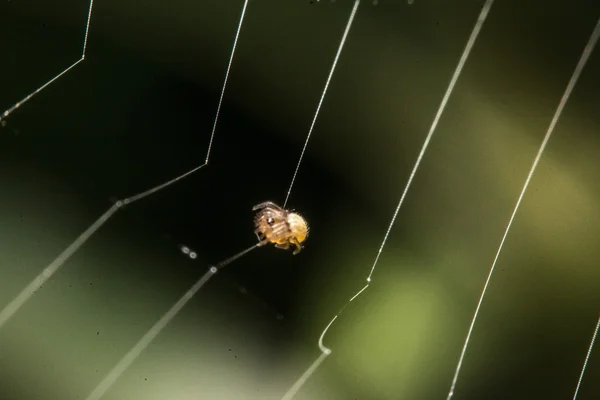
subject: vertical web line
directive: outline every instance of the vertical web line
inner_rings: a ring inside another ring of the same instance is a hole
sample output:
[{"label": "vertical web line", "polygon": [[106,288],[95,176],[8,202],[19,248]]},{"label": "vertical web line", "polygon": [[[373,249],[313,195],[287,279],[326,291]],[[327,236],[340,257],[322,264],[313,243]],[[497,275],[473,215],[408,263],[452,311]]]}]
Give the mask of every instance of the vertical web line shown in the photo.
[{"label": "vertical web line", "polygon": [[576,400],[585,371],[596,339],[600,326],[600,316],[599,318],[595,328],[587,353],[585,360],[583,364],[582,368],[576,387],[573,398],[573,400]]},{"label": "vertical web line", "polygon": [[85,32],[84,37],[84,41],[83,45],[81,58],[82,60],[85,58],[86,52],[89,33],[90,23],[92,13],[93,3],[94,0],[90,0],[90,5],[88,11],[88,15]]},{"label": "vertical web line", "polygon": [[529,172],[527,178],[518,198],[517,202],[508,223],[495,256],[481,294],[464,343],[450,388],[447,399],[450,400],[454,393],[457,382],[474,326],[495,267],[516,214],[527,189],[536,168],[541,158],[547,144],[553,132],[559,118],[582,71],[597,42],[600,32],[600,19],[599,19],[584,49],[577,65],[569,81],[553,117]]},{"label": "vertical web line", "polygon": [[[84,245],[87,240],[107,222],[121,207],[145,198],[158,192],[185,178],[206,166],[208,161],[172,179],[137,194],[118,200],[74,241],[49,264],[7,305],[0,312],[0,330],[8,321],[72,256],[76,252]],[[82,56],[79,60],[3,114],[4,118],[36,94],[42,90],[83,60],[88,40],[89,26],[93,4],[92,0],[89,9]],[[235,39],[237,41],[247,6],[249,0],[245,0]],[[231,55],[228,70],[221,94],[220,102],[222,101],[231,63],[236,46],[234,44]],[[219,114],[217,110],[211,138],[211,142],[214,135],[214,130]],[[207,159],[210,153],[210,147]]]},{"label": "vertical web line", "polygon": [[245,0],[234,40],[230,57],[226,72],[225,77],[220,96],[215,117],[207,151],[206,159],[205,160],[205,164],[208,164],[210,154],[218,120],[225,91],[229,75],[235,52],[239,36],[243,22],[247,6],[249,0]]},{"label": "vertical web line", "polygon": [[314,116],[299,159],[290,184],[283,206],[285,209],[292,189],[304,155],[310,138],[318,116],[332,77],[348,35],[360,2],[360,0],[356,0],[352,10],[344,32],[331,68]]},{"label": "vertical web line", "polygon": [[406,195],[418,168],[443,112],[445,109],[452,92],[476,41],[483,25],[488,15],[494,0],[487,0],[482,9],[457,65],[431,126],[409,178],[393,216],[367,280],[368,283],[353,296],[340,310],[333,318],[326,327],[319,338],[318,346],[321,351],[320,355],[292,386],[281,400],[291,400],[300,389],[317,369],[328,355],[332,354],[332,350],[324,346],[323,341],[325,335],[336,319],[342,314],[346,307],[368,288],[371,281],[371,276],[397,216]]},{"label": "vertical web line", "polygon": [[80,58],[53,77],[29,94],[6,110],[0,115],[0,123],[11,114],[32,98],[66,74],[85,59],[89,29],[92,15],[93,3],[94,0],[90,0],[87,19],[82,52]]}]

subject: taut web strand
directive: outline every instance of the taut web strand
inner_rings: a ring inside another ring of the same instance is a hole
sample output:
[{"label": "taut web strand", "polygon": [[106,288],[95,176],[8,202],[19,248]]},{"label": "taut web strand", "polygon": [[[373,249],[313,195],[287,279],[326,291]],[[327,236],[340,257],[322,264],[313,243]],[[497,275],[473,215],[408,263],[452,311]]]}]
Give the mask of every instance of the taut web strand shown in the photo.
[{"label": "taut web strand", "polygon": [[206,165],[206,163],[167,182],[133,196],[128,197],[118,201],[112,206],[61,253],[36,277],[6,306],[0,312],[0,328],[38,291],[64,264],[77,250],[123,206],[151,195],[182,179]]},{"label": "taut web strand", "polygon": [[366,281],[370,282],[371,278],[398,214],[413,180],[422,160],[426,150],[433,135],[443,112],[445,109],[450,96],[460,75],[475,42],[491,8],[494,0],[487,0],[480,13],[478,19],[467,43],[452,77],[450,83],[442,100],[420,152],[412,170],[408,180],[392,218],[383,240]]},{"label": "taut web strand", "polygon": [[454,393],[456,385],[473,329],[480,310],[481,306],[498,259],[514,219],[531,179],[560,116],[581,73],[600,36],[600,18],[594,29],[566,88],[535,158],[524,185],[521,191],[516,204],[504,233],[488,274],[465,340],[447,398],[447,400],[450,400]]},{"label": "taut web strand", "polygon": [[323,339],[326,333],[335,320],[340,316],[347,306],[369,287],[371,281],[371,277],[398,213],[414,177],[447,103],[471,51],[493,3],[493,0],[487,0],[481,11],[477,21],[467,43],[452,77],[448,87],[439,107],[424,143],[409,178],[393,216],[367,280],[368,283],[353,296],[331,320],[323,332],[319,340],[319,348],[322,353],[294,384],[281,400],[291,400],[297,392],[317,369],[325,358],[327,356],[332,353],[331,349],[327,348],[323,345]]},{"label": "taut web strand", "polygon": [[573,400],[576,400],[586,368],[597,336],[600,326],[600,316],[599,318],[595,328],[587,353],[585,360],[583,364],[576,388],[574,393]]},{"label": "taut web strand", "polygon": [[[118,201],[112,206],[95,222],[88,228],[73,242],[36,277],[6,306],[0,312],[0,329],[42,286],[47,280],[51,278],[80,247],[124,205],[130,204],[160,191],[183,179],[206,166],[210,155],[212,140],[213,139],[225,88],[236,46],[234,44],[231,55],[216,114],[205,163],[194,168],[168,181],[142,192]],[[89,23],[91,16],[93,0],[91,0],[84,42],[83,53],[81,59],[75,63],[4,113],[3,117],[7,117],[10,113],[72,68],[84,58],[88,39]],[[237,41],[242,24],[248,0],[245,0],[235,39]]]},{"label": "taut web strand", "polygon": [[211,267],[147,332],[126,354],[109,372],[105,377],[87,397],[85,400],[99,400],[106,393],[137,358],[151,343],[178,313],[209,280],[215,274],[221,269],[251,251],[267,243],[267,241],[262,241]]},{"label": "taut web strand", "polygon": [[90,0],[88,11],[88,15],[86,23],[86,27],[84,37],[84,41],[82,51],[80,58],[67,67],[42,85],[6,110],[0,115],[0,122],[5,119],[17,109],[27,102],[36,95],[59,79],[84,60],[86,53],[90,24],[93,6],[93,0]]},{"label": "taut web strand", "polygon": [[119,202],[111,207],[97,220],[87,229],[72,243],[34,279],[7,305],[0,312],[0,327],[1,329],[4,325],[42,286],[89,238],[92,235],[118,210],[121,205]]},{"label": "taut web strand", "polygon": [[314,127],[331,80],[333,74],[346,40],[355,16],[360,0],[356,0],[355,2],[348,21],[331,68],[314,116],[311,124],[299,159],[290,184],[283,206],[285,208],[287,203],[303,158]]},{"label": "taut web strand", "polygon": [[230,57],[226,72],[225,77],[220,96],[215,117],[207,151],[206,159],[205,160],[205,164],[208,163],[214,137],[219,116],[226,87],[237,44],[242,25],[249,0],[245,0],[234,40]]}]

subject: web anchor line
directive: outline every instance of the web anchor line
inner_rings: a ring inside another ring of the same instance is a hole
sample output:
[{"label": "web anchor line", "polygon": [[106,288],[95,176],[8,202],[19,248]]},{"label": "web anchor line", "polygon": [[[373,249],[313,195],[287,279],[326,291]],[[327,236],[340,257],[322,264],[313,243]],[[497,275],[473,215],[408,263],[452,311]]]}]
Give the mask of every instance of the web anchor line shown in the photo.
[{"label": "web anchor line", "polygon": [[269,242],[265,240],[255,244],[248,248],[221,262],[210,267],[206,273],[158,320],[109,372],[90,394],[84,400],[100,400],[104,395],[116,382],[129,367],[181,310],[208,281],[220,270],[243,256]]},{"label": "web anchor line", "polygon": [[38,290],[69,260],[72,255],[80,249],[87,240],[97,231],[119,210],[124,206],[145,198],[173,184],[205,166],[207,164],[203,164],[171,180],[140,193],[117,201],[64,250],[49,264],[7,305],[0,312],[0,330],[8,321]]},{"label": "web anchor line", "polygon": [[586,356],[576,387],[573,398],[573,400],[576,400],[578,395],[583,378],[589,359],[597,337],[600,326],[600,316],[599,318],[594,331]]},{"label": "web anchor line", "polygon": [[476,321],[491,278],[508,234],[525,193],[550,138],[575,85],[595,46],[600,35],[600,19],[599,19],[583,51],[579,60],[562,96],[530,170],[508,223],[495,256],[491,266],[487,277],[474,314],[467,333],[447,398],[447,400],[451,399],[455,391],[456,385],[473,330]]},{"label": "web anchor line", "polygon": [[0,123],[3,123],[12,113],[34,97],[35,96],[49,86],[66,74],[79,64],[85,60],[90,24],[94,0],[90,0],[88,11],[88,16],[87,18],[82,51],[80,58],[53,77],[29,94],[6,110],[0,115]]},{"label": "web anchor line", "polygon": [[420,152],[390,223],[374,262],[367,280],[367,284],[354,295],[341,309],[333,318],[326,327],[320,336],[318,344],[321,354],[292,386],[281,400],[291,400],[294,396],[318,368],[327,356],[331,354],[332,350],[324,346],[323,341],[325,335],[336,319],[342,314],[346,307],[368,288],[371,282],[371,278],[379,259],[381,253],[386,243],[399,211],[425,153],[431,139],[436,129],[440,119],[461,73],[492,6],[494,0],[487,0],[482,9],[451,79],[448,87],[444,95]]},{"label": "web anchor line", "polygon": [[206,155],[205,164],[208,164],[209,158],[212,148],[213,141],[216,129],[225,92],[236,48],[245,15],[248,3],[249,0],[245,0],[240,18],[238,25],[232,48],[228,65],[226,71],[225,77],[220,96],[210,138]]},{"label": "web anchor line", "polygon": [[309,141],[327,91],[335,69],[354,19],[360,0],[356,0],[355,2],[346,26],[335,57],[318,104],[316,111],[311,124],[299,159],[290,184],[283,206],[284,209],[287,204],[301,164]]},{"label": "web anchor line", "polygon": [[[249,0],[245,0],[238,26],[218,106],[208,147],[207,155],[204,163],[168,181],[129,197],[117,201],[48,265],[7,305],[0,312],[0,329],[65,263],[75,252],[123,206],[131,204],[165,189],[170,186],[205,167],[208,163],[220,110],[237,42],[245,14],[246,8]],[[92,12],[93,0],[91,0],[88,15],[82,55],[79,60],[5,112],[0,119],[5,118],[31,98],[67,72],[84,59],[87,46],[89,29]]]}]

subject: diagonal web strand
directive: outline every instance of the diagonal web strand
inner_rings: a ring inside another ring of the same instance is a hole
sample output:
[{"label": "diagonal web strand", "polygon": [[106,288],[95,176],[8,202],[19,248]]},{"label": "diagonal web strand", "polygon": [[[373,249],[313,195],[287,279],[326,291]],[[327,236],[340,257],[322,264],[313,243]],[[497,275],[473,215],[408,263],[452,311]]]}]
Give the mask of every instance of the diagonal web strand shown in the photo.
[{"label": "diagonal web strand", "polygon": [[531,179],[560,116],[581,73],[600,36],[600,19],[599,19],[585,47],[561,99],[529,172],[505,231],[502,238],[485,283],[480,297],[465,340],[447,398],[447,400],[451,399],[453,395],[468,346],[472,332],[480,310],[486,292],[497,262],[514,219]]},{"label": "diagonal web strand", "polygon": [[139,356],[192,298],[209,280],[215,274],[227,265],[268,242],[262,241],[211,267],[163,316],[159,319],[109,372],[90,394],[84,400],[99,400],[116,382]]},{"label": "diagonal web strand", "polygon": [[36,291],[40,289],[45,283],[94,233],[118,210],[121,204],[117,203],[110,208],[96,221],[87,229],[52,262],[18,294],[11,302],[0,311],[0,328],[34,295]]},{"label": "diagonal web strand", "polygon": [[6,306],[0,312],[0,329],[68,260],[98,230],[123,206],[151,195],[184,178],[206,165],[206,163],[171,180],[145,191],[118,201],[112,206],[97,220],[89,227],[73,242],[62,252],[37,276]]},{"label": "diagonal web strand", "polygon": [[473,47],[476,40],[492,6],[494,0],[487,0],[480,13],[478,19],[466,45],[461,57],[452,77],[449,85],[439,107],[423,145],[408,180],[392,218],[376,257],[367,280],[370,283],[371,278],[398,214],[413,180],[422,160],[431,139],[436,129],[442,114],[445,109],[451,94]]},{"label": "diagonal web strand", "polygon": [[166,188],[171,185],[179,181],[196,172],[208,164],[204,163],[168,181],[133,196],[131,196],[122,200],[124,205],[130,204],[141,199],[151,195]]},{"label": "diagonal web strand", "polygon": [[317,369],[329,354],[330,353],[322,352],[319,356],[303,374],[294,384],[290,389],[284,396],[281,400],[291,400],[309,378]]},{"label": "diagonal web strand", "polygon": [[116,365],[86,398],[85,400],[97,400],[101,398],[136,359],[187,303],[217,271],[217,267],[211,267],[159,320],[150,329]]},{"label": "diagonal web strand", "polygon": [[95,0],[90,0],[87,19],[82,52],[80,58],[53,77],[29,94],[6,110],[0,115],[0,123],[16,110],[46,88],[55,82],[71,70],[85,59],[86,52],[91,18],[92,17],[93,1]]},{"label": "diagonal web strand", "polygon": [[408,180],[399,203],[395,211],[370,273],[367,279],[368,283],[351,298],[332,319],[321,334],[318,344],[321,353],[317,359],[313,363],[293,385],[284,396],[281,400],[291,400],[304,384],[317,369],[326,357],[333,352],[328,348],[323,345],[323,340],[326,333],[335,320],[340,316],[349,304],[353,301],[368,288],[371,281],[371,276],[378,261],[380,255],[406,195],[437,125],[470,53],[493,4],[493,0],[487,0],[483,7],[463,52],[444,96],[439,107],[419,155]]},{"label": "diagonal web strand", "polygon": [[212,148],[212,145],[219,117],[224,95],[232,64],[239,36],[243,22],[247,6],[249,0],[245,0],[233,44],[228,65],[226,71],[225,77],[220,96],[215,117],[206,155],[205,164],[208,164],[209,159]]},{"label": "diagonal web strand", "polygon": [[[122,206],[130,204],[161,191],[201,169],[207,165],[212,141],[227,80],[236,45],[234,44],[230,58],[218,108],[209,144],[209,148],[205,163],[194,168],[166,182],[134,195],[118,201],[111,207],[95,222],[88,228],[47,266],[6,306],[0,312],[0,329],[69,259],[79,248],[119,210]],[[79,60],[7,111],[3,114],[4,118],[36,94],[55,81],[84,59],[87,44],[93,1],[91,0],[89,9],[82,56]],[[248,0],[245,0],[235,39],[237,43]]]},{"label": "diagonal web strand", "polygon": [[337,64],[351,27],[358,7],[361,0],[356,0],[355,2],[348,21],[331,68],[314,116],[311,124],[299,159],[290,184],[283,206],[285,208],[289,199],[291,191],[293,187],[309,141],[318,116],[332,77]]},{"label": "diagonal web strand", "polygon": [[577,384],[576,388],[574,393],[573,400],[577,399],[578,394],[589,359],[600,327],[600,316],[595,328],[587,353]]}]

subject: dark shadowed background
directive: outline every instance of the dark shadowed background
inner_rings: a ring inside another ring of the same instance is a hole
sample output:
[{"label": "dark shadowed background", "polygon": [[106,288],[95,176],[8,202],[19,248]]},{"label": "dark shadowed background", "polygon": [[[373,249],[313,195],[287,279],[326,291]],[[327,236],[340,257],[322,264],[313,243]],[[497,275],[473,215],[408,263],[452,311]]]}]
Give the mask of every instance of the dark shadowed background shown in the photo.
[{"label": "dark shadowed background", "polygon": [[[256,250],[218,273],[192,300],[111,389],[104,399],[279,399],[320,353],[316,342],[330,319],[364,283],[437,108],[484,1],[362,1],[324,102],[288,205],[304,215],[312,227],[305,250],[297,256],[269,247]],[[116,213],[0,331],[0,400],[82,399],[180,296],[213,264],[255,243],[252,207],[265,199],[282,204],[354,1],[252,0],[249,4],[230,75],[209,165],[182,181]],[[600,1],[497,0],[493,6],[401,210],[368,289],[330,328],[324,343],[334,351],[300,391],[296,399],[445,399],[477,300],[528,171],[561,96],[600,13]],[[99,0],[94,4],[86,60],[12,114],[0,131],[0,308],[4,306],[117,199],[139,193],[203,163],[243,0],[167,1]],[[596,49],[582,74],[521,205],[490,284],[455,393],[455,399],[571,399],[600,310],[600,49]],[[0,0],[0,111],[6,110],[77,59],[82,48],[88,0]],[[594,350],[581,388],[579,400],[600,399],[600,349]],[[182,243],[199,253],[193,262],[179,251]]]}]

